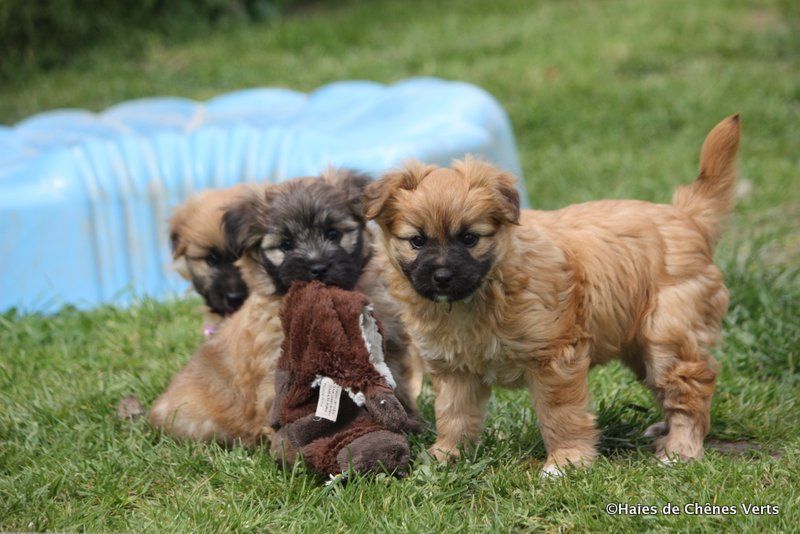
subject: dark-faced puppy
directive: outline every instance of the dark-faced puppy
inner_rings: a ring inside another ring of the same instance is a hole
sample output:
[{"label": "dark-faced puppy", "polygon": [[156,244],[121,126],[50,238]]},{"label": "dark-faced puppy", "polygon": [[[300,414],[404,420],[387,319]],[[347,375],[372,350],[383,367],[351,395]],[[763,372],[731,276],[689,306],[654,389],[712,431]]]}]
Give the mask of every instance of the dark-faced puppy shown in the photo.
[{"label": "dark-faced puppy", "polygon": [[222,216],[226,207],[241,197],[251,192],[255,186],[243,184],[220,190],[208,190],[195,195],[176,208],[170,221],[170,238],[175,266],[180,275],[190,281],[195,291],[203,298],[206,308],[205,333],[212,332],[222,320],[235,312],[241,307],[248,295],[248,289],[235,262],[240,256],[229,247],[222,229]]},{"label": "dark-faced puppy", "polygon": [[[242,308],[221,325],[218,332],[201,346],[184,369],[174,377],[169,387],[154,403],[149,415],[150,423],[177,438],[200,440],[239,441],[254,446],[263,438],[272,438],[267,416],[275,395],[276,366],[284,337],[279,318],[285,292],[293,281],[318,279],[326,284],[364,292],[371,302],[384,330],[385,358],[397,385],[394,393],[409,413],[415,413],[415,400],[420,384],[420,367],[411,368],[409,340],[400,320],[396,303],[388,297],[388,289],[380,274],[385,268],[382,255],[372,255],[371,234],[366,225],[361,203],[363,188],[369,181],[368,177],[344,171],[328,171],[320,177],[299,179],[249,190],[231,205],[222,218],[229,251],[241,256],[237,263],[251,293]],[[413,381],[413,395],[409,395],[406,383]]]},{"label": "dark-faced puppy", "polygon": [[[370,177],[345,170],[330,169],[318,177],[301,178],[266,187],[263,193],[250,196],[228,210],[222,220],[231,247],[242,253],[238,264],[251,291],[274,296],[283,296],[294,281],[318,280],[324,284],[365,293],[374,304],[376,315],[384,324],[387,362],[397,376],[398,386],[397,397],[413,412],[421,380],[421,368],[410,354],[407,333],[400,322],[398,306],[388,297],[388,290],[382,277],[383,259],[374,257],[372,232],[367,228],[361,200],[364,188],[371,182]],[[410,392],[407,383],[414,384]]]},{"label": "dark-faced puppy", "polygon": [[427,364],[436,395],[435,408],[438,439],[430,451],[438,460],[459,455],[460,444],[478,439],[492,385],[529,388],[548,456],[543,473],[553,476],[569,465],[588,465],[597,455],[598,430],[589,405],[588,375],[590,367],[620,357],[653,392],[665,419],[652,427],[657,455],[664,460],[700,458],[710,423],[710,406],[718,367],[709,349],[719,338],[729,299],[720,270],[713,264],[713,251],[732,206],[739,138],[739,115],[724,120],[711,131],[701,149],[699,178],[677,190],[670,206],[626,199],[588,202],[553,211],[520,210],[512,176],[473,158],[455,162],[451,169],[417,165],[389,174],[366,189],[366,216],[377,221],[382,231],[384,249],[393,268],[385,273],[395,299],[401,303],[404,322]]},{"label": "dark-faced puppy", "polygon": [[[435,302],[457,302],[471,299],[502,251],[502,245],[505,238],[504,225],[517,223],[519,216],[519,200],[512,180],[502,176],[501,183],[487,183],[485,188],[474,188],[464,191],[452,190],[452,184],[442,183],[440,179],[448,170],[413,163],[407,173],[395,173],[386,176],[381,183],[382,187],[374,186],[369,189],[388,196],[368,201],[368,206],[385,205],[385,213],[379,221],[390,220],[396,221],[391,231],[398,241],[390,243],[389,257],[395,262],[419,295]],[[430,190],[431,194],[416,200],[423,205],[405,206],[402,201],[410,202],[412,192]],[[399,199],[396,204],[387,202],[389,191]],[[451,217],[452,212],[464,214],[459,218]]]},{"label": "dark-faced puppy", "polygon": [[332,171],[319,178],[303,178],[268,187],[262,195],[256,195],[226,213],[224,223],[231,246],[238,249],[246,256],[242,261],[242,266],[259,288],[280,295],[285,294],[292,282],[316,280],[346,289],[353,289],[371,255],[371,248],[365,245],[365,223],[360,204],[360,192],[370,180],[366,176],[350,173]]}]

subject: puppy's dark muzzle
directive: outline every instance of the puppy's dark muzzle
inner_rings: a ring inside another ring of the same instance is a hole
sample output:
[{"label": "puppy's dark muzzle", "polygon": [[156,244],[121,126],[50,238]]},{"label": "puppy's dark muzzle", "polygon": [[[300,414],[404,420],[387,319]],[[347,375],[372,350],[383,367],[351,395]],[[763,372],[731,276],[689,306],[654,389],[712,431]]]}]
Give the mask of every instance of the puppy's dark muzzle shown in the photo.
[{"label": "puppy's dark muzzle", "polygon": [[449,285],[453,278],[453,273],[450,269],[446,268],[439,268],[434,271],[432,276],[435,284],[437,288],[446,289],[448,285]]},{"label": "puppy's dark muzzle", "polygon": [[309,272],[312,279],[320,280],[327,272],[330,266],[326,263],[313,263],[309,268]]},{"label": "puppy's dark muzzle", "polygon": [[437,267],[429,275],[429,299],[440,301],[459,301],[469,298],[477,289],[480,283],[480,278],[466,277],[462,275],[458,275],[454,270],[448,267]]},{"label": "puppy's dark muzzle", "polygon": [[238,310],[242,306],[245,301],[247,297],[247,293],[243,291],[234,291],[226,293],[223,297],[223,303],[228,313],[232,313]]}]

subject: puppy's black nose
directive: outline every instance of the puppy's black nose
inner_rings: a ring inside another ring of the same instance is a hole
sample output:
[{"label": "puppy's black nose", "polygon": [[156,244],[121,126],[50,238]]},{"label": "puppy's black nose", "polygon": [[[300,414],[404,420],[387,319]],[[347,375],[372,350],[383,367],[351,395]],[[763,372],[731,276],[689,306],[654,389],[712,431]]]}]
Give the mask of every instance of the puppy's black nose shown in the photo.
[{"label": "puppy's black nose", "polygon": [[236,310],[242,305],[246,298],[246,293],[241,291],[235,291],[226,293],[223,298],[225,306],[231,309]]},{"label": "puppy's black nose", "polygon": [[434,281],[438,284],[445,284],[451,281],[453,277],[453,273],[450,269],[444,268],[439,268],[434,271],[433,276]]},{"label": "puppy's black nose", "polygon": [[318,278],[322,276],[328,269],[328,265],[324,263],[314,263],[309,267],[309,271],[314,278]]}]

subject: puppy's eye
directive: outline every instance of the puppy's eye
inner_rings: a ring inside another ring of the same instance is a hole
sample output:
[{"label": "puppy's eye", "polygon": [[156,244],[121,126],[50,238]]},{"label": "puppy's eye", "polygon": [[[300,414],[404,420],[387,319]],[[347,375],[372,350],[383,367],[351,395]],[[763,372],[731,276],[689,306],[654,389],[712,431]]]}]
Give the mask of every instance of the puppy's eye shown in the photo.
[{"label": "puppy's eye", "polygon": [[206,263],[210,266],[218,266],[221,262],[222,260],[220,256],[217,252],[212,252],[206,256],[205,259]]},{"label": "puppy's eye", "polygon": [[279,247],[279,249],[284,252],[288,252],[294,249],[294,245],[291,239],[284,239],[280,242]]},{"label": "puppy's eye", "polygon": [[470,248],[475,246],[479,240],[479,236],[473,233],[467,232],[461,235],[461,241],[466,247]]},{"label": "puppy's eye", "polygon": [[334,229],[329,229],[325,234],[326,239],[330,241],[336,242],[337,241],[342,237],[342,233],[338,230]]},{"label": "puppy's eye", "polygon": [[419,249],[425,245],[427,241],[426,237],[423,235],[416,235],[408,239],[413,249]]}]

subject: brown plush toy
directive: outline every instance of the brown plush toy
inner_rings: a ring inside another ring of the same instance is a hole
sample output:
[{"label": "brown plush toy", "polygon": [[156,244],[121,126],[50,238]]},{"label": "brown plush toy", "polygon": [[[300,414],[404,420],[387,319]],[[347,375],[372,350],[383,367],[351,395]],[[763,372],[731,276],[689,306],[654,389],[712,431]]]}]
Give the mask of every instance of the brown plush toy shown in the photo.
[{"label": "brown plush toy", "polygon": [[362,473],[378,471],[401,472],[408,466],[410,454],[407,438],[400,432],[418,430],[418,423],[408,415],[393,393],[394,379],[383,359],[383,338],[380,324],[373,316],[369,302],[363,294],[324,285],[315,281],[293,284],[284,300],[281,317],[285,337],[276,373],[276,396],[269,413],[269,423],[276,431],[270,449],[286,462],[293,462],[298,451],[311,469],[323,475],[343,473],[349,469]]}]

